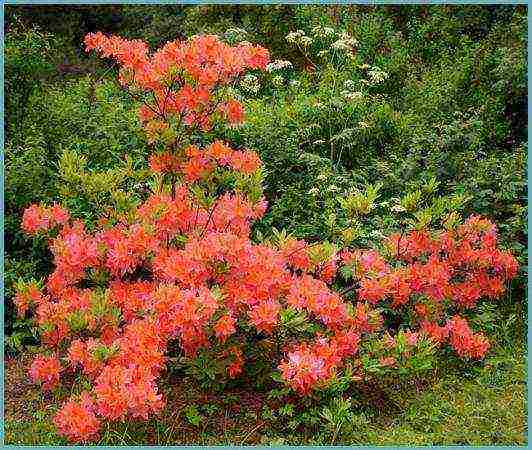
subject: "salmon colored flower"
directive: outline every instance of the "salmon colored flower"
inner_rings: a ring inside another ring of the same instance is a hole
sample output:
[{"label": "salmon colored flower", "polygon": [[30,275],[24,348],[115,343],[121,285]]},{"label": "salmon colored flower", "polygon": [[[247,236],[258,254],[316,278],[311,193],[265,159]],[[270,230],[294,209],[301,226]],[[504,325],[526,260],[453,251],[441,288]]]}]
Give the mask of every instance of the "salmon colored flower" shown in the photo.
[{"label": "salmon colored flower", "polygon": [[54,418],[54,422],[60,434],[68,438],[70,442],[85,444],[97,440],[99,431],[101,426],[100,420],[96,416],[94,412],[94,407],[93,400],[87,392],[83,392],[78,400],[71,399],[65,402]]},{"label": "salmon colored flower", "polygon": [[50,390],[56,386],[59,383],[60,373],[62,369],[61,365],[57,356],[51,356],[47,357],[43,356],[37,356],[33,361],[29,370],[29,374],[33,383],[41,383],[44,390]]}]

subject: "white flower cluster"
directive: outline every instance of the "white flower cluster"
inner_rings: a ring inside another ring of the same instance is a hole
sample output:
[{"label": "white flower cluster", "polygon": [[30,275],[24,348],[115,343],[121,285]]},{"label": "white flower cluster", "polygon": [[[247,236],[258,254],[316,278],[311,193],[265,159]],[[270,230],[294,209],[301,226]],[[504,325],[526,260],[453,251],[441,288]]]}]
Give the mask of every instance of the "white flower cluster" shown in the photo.
[{"label": "white flower cluster", "polygon": [[277,87],[281,87],[284,83],[284,79],[282,76],[278,75],[277,75],[272,78],[272,83]]},{"label": "white flower cluster", "polygon": [[363,98],[364,94],[362,92],[356,91],[355,92],[356,85],[354,81],[352,80],[346,80],[344,83],[344,89],[340,93],[344,99],[351,101],[355,100],[359,100]]},{"label": "white flower cluster", "polygon": [[355,82],[352,80],[346,80],[344,83],[344,89],[348,91],[354,91],[355,87]]},{"label": "white flower cluster", "polygon": [[308,47],[313,41],[312,37],[307,36],[303,30],[298,30],[294,32],[290,32],[286,37],[287,42],[294,44],[301,45],[304,47]]},{"label": "white flower cluster", "polygon": [[351,101],[360,100],[365,97],[363,93],[359,91],[353,91],[355,92],[345,90],[340,93],[346,100]]},{"label": "white flower cluster", "polygon": [[339,39],[334,42],[331,46],[333,49],[340,50],[352,50],[358,45],[358,41],[347,33],[348,32],[342,32],[340,35]]},{"label": "white flower cluster", "polygon": [[276,60],[267,64],[266,69],[268,72],[272,72],[277,70],[281,70],[287,68],[292,68],[292,64],[290,61],[284,60]]},{"label": "white flower cluster", "polygon": [[329,27],[320,26],[316,26],[312,28],[312,34],[316,36],[321,38],[333,36],[335,34],[335,30],[333,28]]},{"label": "white flower cluster", "polygon": [[249,33],[244,29],[240,28],[228,28],[223,35],[225,38],[230,40],[234,42],[244,41]]},{"label": "white flower cluster", "polygon": [[296,43],[299,39],[305,35],[305,32],[302,30],[296,30],[298,31],[293,31],[289,33],[286,37],[287,42],[292,43]]},{"label": "white flower cluster", "polygon": [[255,94],[260,90],[260,83],[258,77],[254,75],[250,74],[249,74],[245,76],[244,77],[240,83],[241,88],[248,92]]},{"label": "white flower cluster", "polygon": [[368,72],[368,76],[370,77],[370,81],[374,84],[376,84],[380,83],[385,80],[389,77],[388,73],[387,73],[383,71],[379,68],[375,66],[373,66]]}]

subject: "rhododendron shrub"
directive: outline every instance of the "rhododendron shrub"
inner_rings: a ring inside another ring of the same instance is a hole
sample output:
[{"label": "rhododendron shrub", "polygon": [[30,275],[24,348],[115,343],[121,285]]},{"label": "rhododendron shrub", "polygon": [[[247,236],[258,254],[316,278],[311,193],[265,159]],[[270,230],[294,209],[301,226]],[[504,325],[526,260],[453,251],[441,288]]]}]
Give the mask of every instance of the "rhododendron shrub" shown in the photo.
[{"label": "rhododendron shrub", "polygon": [[[175,348],[189,361],[208,350],[219,363],[224,377],[233,378],[243,375],[250,337],[279,342],[279,350],[269,355],[273,370],[278,370],[283,381],[303,395],[327,386],[348,363],[362,378],[378,370],[395,370],[442,346],[451,346],[461,358],[482,359],[491,345],[484,335],[471,329],[464,315],[482,298],[497,298],[518,269],[514,257],[498,248],[496,229],[488,220],[473,216],[458,227],[442,231],[414,231],[401,236],[390,236],[381,250],[339,250],[329,243],[311,244],[285,236],[257,244],[250,239],[251,224],[265,214],[266,204],[260,193],[261,162],[257,154],[218,140],[205,144],[169,140],[165,151],[151,155],[149,166],[158,182],[153,192],[125,216],[104,219],[92,230],[59,206],[31,205],[24,214],[22,227],[29,235],[46,234],[55,267],[42,286],[38,283],[21,284],[15,301],[20,315],[31,314],[40,333],[44,353],[36,358],[30,369],[31,378],[45,389],[54,389],[65,373],[76,376],[85,389],[65,402],[53,420],[61,434],[74,443],[96,440],[102,421],[146,419],[164,409],[164,398],[158,384]],[[246,44],[231,48],[213,36],[197,36],[188,41],[170,43],[151,56],[144,43],[96,34],[87,36],[86,46],[120,62],[120,82],[133,92],[149,96],[138,112],[149,133],[166,129],[209,128],[215,113],[235,124],[241,117],[241,107],[234,98],[216,99],[215,88],[224,88],[247,69],[262,69],[268,61],[267,50]],[[349,300],[332,288],[340,269],[351,274],[355,298]],[[400,330],[386,328],[385,308],[395,310],[406,318]]]},{"label": "rhododendron shrub", "polygon": [[120,64],[119,81],[135,98],[141,97],[144,103],[138,110],[138,115],[150,137],[155,138],[167,129],[171,134],[172,124],[176,123],[206,131],[211,129],[215,121],[221,120],[236,125],[244,121],[244,109],[241,103],[231,96],[227,87],[238,82],[239,78],[249,69],[264,70],[269,61],[269,54],[267,49],[244,42],[234,46],[229,46],[213,35],[205,35],[195,36],[187,41],[177,41],[169,42],[156,52],[150,55],[147,43],[137,40],[129,41],[116,36],[107,36],[100,32],[88,34],[85,39],[87,52],[95,50],[105,57],[113,59]]}]

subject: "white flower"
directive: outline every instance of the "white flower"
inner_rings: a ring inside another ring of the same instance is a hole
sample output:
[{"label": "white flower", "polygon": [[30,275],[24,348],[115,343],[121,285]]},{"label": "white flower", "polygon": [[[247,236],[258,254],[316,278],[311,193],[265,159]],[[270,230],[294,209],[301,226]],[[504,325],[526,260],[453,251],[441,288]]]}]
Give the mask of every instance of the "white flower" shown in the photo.
[{"label": "white flower", "polygon": [[335,30],[333,28],[329,27],[315,26],[312,30],[312,34],[317,36],[320,37],[327,37],[335,34]]},{"label": "white flower", "polygon": [[358,45],[358,41],[345,32],[342,32],[339,39],[334,42],[331,46],[333,48],[339,50],[351,50]]},{"label": "white flower", "polygon": [[275,60],[266,65],[266,69],[268,72],[272,72],[276,70],[279,70],[292,67],[292,63],[290,61],[282,60]]},{"label": "white flower", "polygon": [[353,91],[355,88],[355,82],[352,80],[346,80],[344,83],[344,88],[349,91]]},{"label": "white flower", "polygon": [[291,80],[290,82],[290,86],[293,88],[297,88],[301,86],[301,82],[298,80]]},{"label": "white flower", "polygon": [[296,36],[294,32],[290,32],[286,37],[287,42],[292,43],[294,43],[296,40],[298,36]]},{"label": "white flower", "polygon": [[351,91],[342,91],[341,94],[346,100],[352,101],[357,100],[361,100],[364,96],[364,94],[362,92],[358,91],[353,92]]},{"label": "white flower", "polygon": [[291,43],[295,43],[299,41],[301,38],[301,37],[305,36],[305,32],[302,30],[298,30],[296,31],[290,32],[286,37],[287,42]]},{"label": "white flower", "polygon": [[319,189],[316,187],[312,188],[311,188],[308,193],[312,195],[317,195],[319,193]]},{"label": "white flower", "polygon": [[300,42],[302,46],[307,47],[313,42],[313,39],[309,37],[305,36],[304,36],[300,38]]},{"label": "white flower", "polygon": [[286,37],[286,40],[290,43],[300,44],[301,45],[305,47],[308,47],[313,41],[314,40],[310,37],[305,35],[305,32],[301,30],[298,30],[294,32],[290,32]]},{"label": "white flower", "polygon": [[370,126],[369,124],[363,121],[360,121],[358,124],[359,127],[365,129],[369,128]]},{"label": "white flower", "polygon": [[389,77],[388,73],[387,73],[383,71],[377,67],[373,67],[373,69],[367,72],[371,80],[374,84],[377,84],[383,81]]},{"label": "white flower", "polygon": [[333,49],[338,50],[349,50],[350,48],[342,39],[335,41],[331,46]]},{"label": "white flower", "polygon": [[273,77],[272,82],[275,86],[279,87],[283,85],[284,83],[284,79],[282,76],[278,75]]},{"label": "white flower", "polygon": [[254,75],[248,74],[243,79],[240,84],[242,88],[246,91],[257,94],[256,93],[260,90],[260,83],[258,77]]}]

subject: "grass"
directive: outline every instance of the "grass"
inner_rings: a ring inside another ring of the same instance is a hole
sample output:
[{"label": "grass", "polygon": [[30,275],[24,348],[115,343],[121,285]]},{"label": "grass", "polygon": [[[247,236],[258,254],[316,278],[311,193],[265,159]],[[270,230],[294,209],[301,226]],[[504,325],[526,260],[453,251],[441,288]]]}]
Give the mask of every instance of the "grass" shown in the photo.
[{"label": "grass", "polygon": [[[185,378],[170,387],[166,396],[168,405],[161,417],[149,421],[109,424],[103,428],[99,445],[282,445],[351,445],[355,444],[378,445],[526,445],[526,380],[524,339],[515,336],[507,340],[499,334],[499,339],[484,362],[479,364],[442,364],[425,379],[407,382],[399,382],[351,393],[353,400],[348,419],[331,427],[319,412],[323,405],[316,405],[314,410],[284,413],[263,394],[244,389],[228,391],[218,394],[201,390],[193,380]],[[13,445],[48,445],[67,444],[55,431],[50,418],[68,392],[42,397],[39,389],[29,384],[26,373],[31,357],[26,354],[19,358],[6,360],[5,443]]]}]

